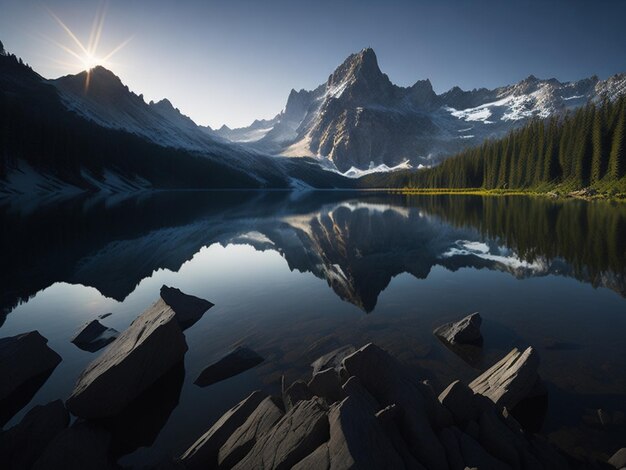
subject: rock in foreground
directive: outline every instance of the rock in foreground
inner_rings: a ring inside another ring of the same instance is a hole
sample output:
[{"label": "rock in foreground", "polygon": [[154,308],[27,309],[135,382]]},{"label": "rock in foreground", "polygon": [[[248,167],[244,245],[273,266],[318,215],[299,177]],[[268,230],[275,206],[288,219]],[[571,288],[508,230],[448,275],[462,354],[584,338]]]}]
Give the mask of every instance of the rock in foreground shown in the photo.
[{"label": "rock in foreground", "polygon": [[626,468],[626,448],[621,448],[609,459],[608,463],[617,469],[621,469]]},{"label": "rock in foreground", "polygon": [[206,300],[181,292],[179,289],[163,285],[160,291],[160,295],[167,305],[169,305],[176,314],[176,318],[182,330],[189,328],[199,320],[207,310],[214,306],[214,304]]},{"label": "rock in foreground", "polygon": [[[328,469],[339,470],[380,468],[462,470],[466,468],[493,469],[531,469],[606,468],[606,464],[575,461],[551,446],[545,439],[523,432],[518,422],[490,396],[483,396],[459,381],[454,382],[436,398],[432,389],[422,383],[384,350],[370,344],[343,358],[337,370],[332,367],[316,373],[317,379],[310,382],[311,387],[301,380],[284,390],[282,408],[278,399],[256,392],[227,413],[180,458],[187,469],[193,470],[201,468],[268,469]],[[532,352],[523,357],[519,352],[515,357],[522,360],[518,368],[505,368],[510,371],[525,369],[524,362],[532,363]],[[520,388],[515,379],[507,383],[498,375],[492,375],[501,378],[499,383],[510,391]],[[503,393],[499,400],[507,401],[516,395]],[[317,391],[331,392],[331,398],[318,396]],[[484,389],[491,394],[502,389],[494,384],[494,388]],[[291,389],[307,393],[285,393]],[[340,383],[340,391],[336,391],[336,383]],[[619,464],[621,455],[614,460]]]},{"label": "rock in foreground", "polygon": [[175,313],[163,300],[159,300],[138,317],[109,347],[106,351],[86,368],[79,378],[71,395],[67,401],[67,407],[75,415],[90,419],[114,416],[124,409],[130,402],[183,359],[187,348],[184,336],[175,318]]},{"label": "rock in foreground", "polygon": [[483,339],[481,333],[480,328],[482,321],[480,314],[476,312],[456,322],[451,322],[443,325],[435,329],[433,333],[440,338],[445,341],[452,344],[467,344],[478,345],[482,344]]},{"label": "rock in foreground", "polygon": [[45,381],[50,374],[62,360],[60,356],[47,345],[48,340],[37,331],[32,331],[27,333],[0,339],[0,424],[3,424],[28,403],[34,394]]},{"label": "rock in foreground", "polygon": [[77,423],[63,431],[52,440],[41,457],[36,462],[32,469],[39,470],[111,470],[118,467],[112,463],[109,454],[109,449],[111,437],[105,430],[83,422]]},{"label": "rock in foreground", "polygon": [[81,349],[91,352],[97,351],[114,341],[119,334],[119,332],[112,328],[108,328],[103,325],[97,320],[93,320],[90,322],[86,323],[71,341],[74,344]]},{"label": "rock in foreground", "polygon": [[217,464],[217,459],[219,450],[241,425],[243,425],[248,418],[252,413],[268,395],[256,390],[244,400],[229,410],[182,455],[180,460],[182,461],[186,468],[192,470],[206,468],[214,468]]},{"label": "rock in foreground", "polygon": [[249,348],[243,347],[239,347],[213,364],[205,368],[200,374],[194,383],[199,386],[204,387],[226,379],[245,371],[263,362],[263,358]]},{"label": "rock in foreground", "polygon": [[469,387],[476,393],[483,395],[492,400],[496,405],[504,406],[511,411],[518,403],[529,396],[540,380],[538,375],[539,357],[533,348],[529,347],[522,353],[516,347],[506,356],[470,383]]},{"label": "rock in foreground", "polygon": [[61,399],[44,405],[37,405],[30,410],[19,423],[0,435],[0,461],[6,470],[19,470],[31,468],[35,462],[42,454],[51,441],[69,425],[70,417]]}]

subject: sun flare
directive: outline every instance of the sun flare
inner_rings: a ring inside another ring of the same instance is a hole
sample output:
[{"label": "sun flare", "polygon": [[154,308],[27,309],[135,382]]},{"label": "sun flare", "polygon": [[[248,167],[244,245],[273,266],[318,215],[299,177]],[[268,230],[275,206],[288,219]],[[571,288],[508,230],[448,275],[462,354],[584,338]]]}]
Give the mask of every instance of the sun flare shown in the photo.
[{"label": "sun flare", "polygon": [[111,65],[110,60],[115,54],[128,44],[132,37],[127,39],[105,54],[100,54],[98,49],[103,29],[106,12],[104,4],[96,11],[88,40],[85,44],[53,11],[48,10],[50,14],[63,30],[71,41],[70,46],[53,41],[62,50],[71,57],[72,62],[64,62],[63,64],[69,66],[78,67],[87,72],[85,87],[88,88],[90,77],[90,71],[97,66],[109,67]]}]

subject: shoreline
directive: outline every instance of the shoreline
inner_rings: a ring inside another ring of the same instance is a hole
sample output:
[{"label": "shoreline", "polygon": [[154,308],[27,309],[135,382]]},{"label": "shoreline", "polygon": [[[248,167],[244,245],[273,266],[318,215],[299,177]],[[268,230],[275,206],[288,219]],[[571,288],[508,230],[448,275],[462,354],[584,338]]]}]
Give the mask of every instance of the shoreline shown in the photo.
[{"label": "shoreline", "polygon": [[490,189],[492,190],[476,188],[461,188],[457,189],[453,188],[389,188],[385,190],[393,194],[412,195],[465,195],[488,196],[492,197],[513,196],[544,197],[557,200],[569,200],[574,199],[590,201],[598,200],[620,202],[626,202],[626,193],[618,193],[614,195],[610,195],[605,193],[590,193],[584,189],[570,192],[558,192],[554,190],[548,191],[516,190]]}]

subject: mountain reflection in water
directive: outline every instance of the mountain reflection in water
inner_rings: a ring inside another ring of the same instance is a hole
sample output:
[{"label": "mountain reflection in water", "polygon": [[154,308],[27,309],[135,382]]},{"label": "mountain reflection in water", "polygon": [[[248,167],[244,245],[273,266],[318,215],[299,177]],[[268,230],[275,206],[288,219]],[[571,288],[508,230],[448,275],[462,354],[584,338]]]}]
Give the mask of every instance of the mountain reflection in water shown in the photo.
[{"label": "mountain reflection in water", "polygon": [[435,264],[453,270],[465,267],[484,268],[508,272],[518,278],[556,274],[607,287],[626,297],[626,205],[577,201],[560,202],[522,197],[485,198],[462,196],[409,197],[346,193],[306,193],[296,196],[286,193],[204,193],[162,193],[112,204],[106,200],[69,201],[24,212],[18,208],[2,208],[2,246],[11,248],[5,251],[0,309],[5,313],[40,290],[58,281],[95,287],[104,295],[122,301],[142,279],[161,267],[175,271],[202,247],[214,244],[248,244],[259,250],[275,250],[284,257],[290,268],[325,279],[338,296],[367,312],[374,311],[378,297],[395,275],[405,272],[424,280]]},{"label": "mountain reflection in water", "polygon": [[[96,355],[78,349],[69,341],[82,323],[112,311],[101,323],[122,332],[138,314],[155,301],[163,283],[216,303],[185,335],[189,348],[183,364],[146,398],[152,417],[143,433],[136,432],[129,422],[143,422],[132,413],[106,424],[114,435],[115,451],[124,464],[142,466],[179,453],[225,411],[258,387],[277,394],[283,373],[287,382],[310,376],[310,363],[321,355],[346,344],[361,346],[371,340],[389,351],[439,391],[457,378],[468,382],[514,347],[535,346],[541,358],[540,373],[549,390],[550,403],[543,431],[560,446],[598,454],[623,445],[626,431],[599,430],[588,422],[599,407],[616,414],[626,412],[626,362],[622,333],[626,326],[626,204],[515,197],[481,197],[457,196],[407,197],[385,193],[325,192],[165,192],[130,198],[69,200],[42,206],[0,205],[2,256],[0,303],[0,338],[37,328],[64,360],[9,425],[16,423],[31,406],[69,396],[77,376]],[[433,337],[432,328],[478,310],[483,318],[484,346],[469,365]],[[239,375],[202,389],[192,383],[204,368],[241,343],[265,357],[264,363]]]}]

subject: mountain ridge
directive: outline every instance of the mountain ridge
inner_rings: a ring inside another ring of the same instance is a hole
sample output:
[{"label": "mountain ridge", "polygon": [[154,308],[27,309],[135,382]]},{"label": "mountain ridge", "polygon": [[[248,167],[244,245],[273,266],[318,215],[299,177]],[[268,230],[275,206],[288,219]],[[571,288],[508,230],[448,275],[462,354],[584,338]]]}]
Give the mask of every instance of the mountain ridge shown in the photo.
[{"label": "mountain ridge", "polygon": [[[363,170],[381,165],[393,167],[407,160],[414,166],[430,166],[471,145],[477,145],[489,138],[499,138],[534,117],[543,118],[582,106],[590,100],[614,99],[626,92],[626,74],[616,74],[603,81],[595,76],[573,82],[561,82],[554,78],[540,79],[532,74],[517,83],[492,89],[478,88],[466,91],[457,86],[441,94],[435,92],[429,79],[419,80],[409,87],[396,86],[380,69],[375,53],[371,48],[367,48],[351,55],[338,66],[325,83],[312,90],[291,91],[284,110],[273,118],[265,121],[268,127],[263,134],[253,134],[252,126],[230,130],[228,135],[218,130],[213,133],[254,148],[277,155],[314,157],[329,161],[342,173],[353,167]],[[298,112],[291,113],[295,96],[300,99]]]}]

